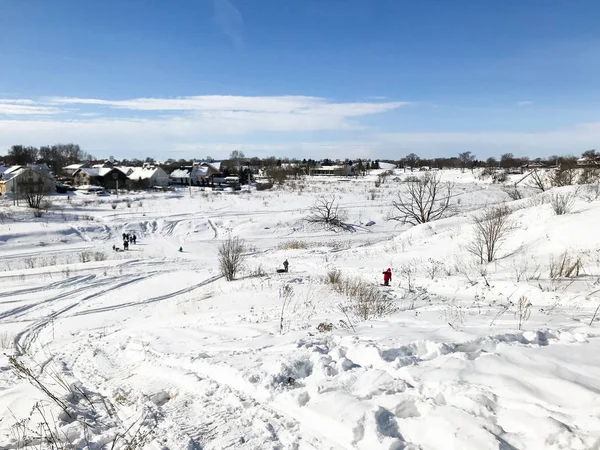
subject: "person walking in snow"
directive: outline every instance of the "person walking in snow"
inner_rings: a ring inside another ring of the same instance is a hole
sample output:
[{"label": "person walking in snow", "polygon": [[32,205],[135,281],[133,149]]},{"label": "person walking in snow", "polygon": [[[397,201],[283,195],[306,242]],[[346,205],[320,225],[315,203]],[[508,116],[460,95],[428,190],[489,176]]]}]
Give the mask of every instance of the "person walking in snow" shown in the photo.
[{"label": "person walking in snow", "polygon": [[391,268],[388,268],[387,270],[383,272],[384,278],[384,282],[383,284],[384,286],[388,286],[392,279],[392,273]]},{"label": "person walking in snow", "polygon": [[289,264],[287,259],[286,259],[283,264],[284,268],[284,270],[287,274],[288,270]]},{"label": "person walking in snow", "polygon": [[137,238],[135,234],[133,234],[132,239],[133,244],[137,244],[136,243]]},{"label": "person walking in snow", "polygon": [[123,246],[124,250],[128,250],[128,247],[129,245],[127,240],[125,240],[123,244]]}]

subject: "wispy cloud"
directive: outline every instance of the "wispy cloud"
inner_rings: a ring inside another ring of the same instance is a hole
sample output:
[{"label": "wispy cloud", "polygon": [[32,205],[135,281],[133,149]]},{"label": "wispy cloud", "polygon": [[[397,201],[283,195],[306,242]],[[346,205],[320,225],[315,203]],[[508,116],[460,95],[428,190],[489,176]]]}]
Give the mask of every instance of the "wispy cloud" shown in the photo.
[{"label": "wispy cloud", "polygon": [[528,106],[533,104],[533,101],[519,101],[518,103],[517,101],[517,105],[521,107]]},{"label": "wispy cloud", "polygon": [[10,116],[17,115],[21,116],[26,115],[50,115],[62,113],[64,111],[54,106],[42,106],[29,99],[0,99],[0,115],[6,115]]},{"label": "wispy cloud", "polygon": [[243,17],[240,11],[228,0],[214,0],[214,14],[213,18],[215,22],[221,30],[231,41],[236,48],[241,49],[245,46],[244,37],[244,26]]},{"label": "wispy cloud", "polygon": [[146,111],[184,111],[207,112],[237,112],[306,114],[352,116],[358,116],[383,112],[398,108],[409,104],[409,102],[364,102],[342,103],[330,102],[323,98],[306,96],[273,96],[269,97],[251,96],[229,96],[214,95],[210,96],[192,96],[172,98],[140,98],[125,100],[109,100],[85,98],[53,97],[43,99],[50,104],[91,105],[122,109]]}]

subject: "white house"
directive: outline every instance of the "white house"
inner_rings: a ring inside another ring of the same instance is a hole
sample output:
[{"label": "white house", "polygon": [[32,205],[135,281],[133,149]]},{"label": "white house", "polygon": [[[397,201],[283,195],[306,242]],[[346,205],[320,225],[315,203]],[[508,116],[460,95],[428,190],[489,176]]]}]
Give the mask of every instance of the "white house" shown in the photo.
[{"label": "white house", "polygon": [[169,176],[171,184],[189,185],[190,181],[190,173],[191,169],[187,168],[180,168],[174,170]]},{"label": "white house", "polygon": [[119,167],[119,169],[123,171],[132,182],[142,182],[146,183],[148,187],[167,187],[169,184],[169,176],[162,168],[153,166],[144,165],[144,167],[139,167],[125,168]]}]

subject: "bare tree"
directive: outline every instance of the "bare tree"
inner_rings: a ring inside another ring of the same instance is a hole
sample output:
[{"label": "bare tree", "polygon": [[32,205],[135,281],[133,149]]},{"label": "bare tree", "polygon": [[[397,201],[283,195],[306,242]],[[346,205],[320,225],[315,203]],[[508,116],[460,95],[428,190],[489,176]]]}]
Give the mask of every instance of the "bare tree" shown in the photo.
[{"label": "bare tree", "polygon": [[345,220],[347,220],[347,215],[345,211],[341,209],[335,196],[328,197],[319,197],[310,210],[311,213],[305,220],[310,223],[322,224],[331,227],[339,227],[341,228],[345,226]]},{"label": "bare tree", "polygon": [[221,274],[225,277],[227,281],[231,281],[235,279],[235,275],[242,269],[244,257],[243,253],[244,251],[244,241],[237,237],[230,237],[220,245],[218,249],[219,253],[219,263]]},{"label": "bare tree", "polygon": [[569,186],[575,184],[577,177],[577,173],[576,169],[572,168],[560,168],[551,172],[550,178],[550,182],[552,186],[560,187],[565,186]]},{"label": "bare tree", "polygon": [[544,193],[548,188],[549,190],[550,184],[547,175],[545,172],[535,169],[531,171],[529,176],[531,177],[530,186]]},{"label": "bare tree", "polygon": [[419,163],[420,159],[419,156],[414,153],[411,153],[405,157],[405,161],[408,166],[411,167],[411,170],[415,168]]},{"label": "bare tree", "polygon": [[51,193],[51,188],[48,182],[46,182],[41,176],[35,177],[31,176],[23,181],[18,181],[18,193],[19,197],[26,201],[27,204],[30,208],[39,210],[42,206],[46,197]]},{"label": "bare tree", "polygon": [[487,210],[482,215],[474,217],[475,235],[472,240],[468,245],[467,250],[478,258],[481,264],[493,261],[499,248],[507,236],[513,229],[512,222],[510,218],[511,210],[508,206],[496,206]]},{"label": "bare tree", "polygon": [[458,157],[461,169],[464,173],[464,170],[468,168],[472,168],[475,160],[475,155],[474,155],[469,151],[461,153],[460,153]]},{"label": "bare tree", "polygon": [[396,210],[391,212],[387,219],[394,220],[415,225],[430,222],[441,218],[450,211],[450,201],[453,193],[454,185],[449,183],[442,183],[440,175],[429,173],[424,176],[410,181],[406,185],[406,189],[398,193],[398,199],[393,201],[393,205]]}]

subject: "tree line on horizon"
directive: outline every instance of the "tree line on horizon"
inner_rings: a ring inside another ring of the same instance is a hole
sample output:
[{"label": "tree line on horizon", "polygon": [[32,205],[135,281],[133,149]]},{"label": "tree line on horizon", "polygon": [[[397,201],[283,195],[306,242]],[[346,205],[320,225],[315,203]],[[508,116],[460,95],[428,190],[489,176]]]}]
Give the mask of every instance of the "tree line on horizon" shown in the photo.
[{"label": "tree line on horizon", "polygon": [[[420,167],[473,169],[478,167],[499,168],[517,168],[527,164],[534,163],[550,166],[570,167],[577,164],[577,156],[554,155],[544,158],[517,157],[512,153],[502,154],[499,159],[492,157],[479,161],[472,152],[467,151],[451,157],[433,158],[422,158],[413,152],[400,159],[357,159],[333,160],[326,158],[321,160],[292,158],[279,158],[272,156],[263,158],[246,156],[243,151],[235,150],[225,159],[220,162],[222,170],[232,174],[243,173],[244,169],[260,168],[273,172],[285,167],[287,173],[297,171],[290,175],[301,175],[306,170],[322,165],[331,165],[342,163],[356,165],[358,173],[365,173],[369,170],[379,168],[380,161],[403,167],[416,168]],[[60,174],[63,168],[71,164],[90,162],[99,162],[94,156],[83,150],[76,143],[47,145],[39,147],[14,145],[0,159],[5,165],[24,165],[39,162],[45,162],[54,173]],[[159,165],[167,171],[182,167],[191,167],[197,159],[169,159],[160,163],[150,156],[144,159],[124,159],[117,161],[123,166],[141,166],[146,163]],[[594,149],[584,151],[581,156],[593,160],[600,159],[600,153]],[[214,158],[208,156],[202,160],[208,162],[215,162]],[[108,160],[115,160],[111,155]]]}]

